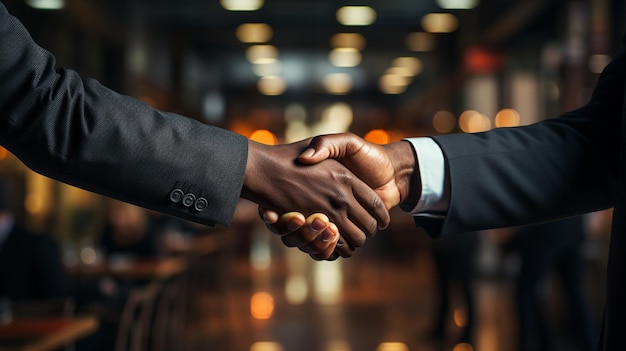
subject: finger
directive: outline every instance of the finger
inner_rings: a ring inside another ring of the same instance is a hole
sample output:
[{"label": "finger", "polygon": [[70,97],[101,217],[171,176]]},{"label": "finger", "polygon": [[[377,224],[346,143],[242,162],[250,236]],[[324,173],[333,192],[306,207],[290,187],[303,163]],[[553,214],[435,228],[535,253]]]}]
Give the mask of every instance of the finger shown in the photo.
[{"label": "finger", "polygon": [[[353,193],[355,198],[361,206],[357,206],[357,208],[353,209],[353,213],[349,214],[352,218],[356,219],[358,224],[360,218],[367,219],[371,214],[376,220],[378,229],[385,229],[389,224],[391,219],[387,207],[378,194],[365,183],[361,181],[355,181],[353,185]],[[365,229],[370,229],[371,228],[363,228],[365,232]],[[375,231],[369,235],[375,234]]]},{"label": "finger", "polygon": [[259,215],[263,221],[267,224],[275,224],[279,219],[279,215],[276,211],[260,206],[258,208]]},{"label": "finger", "polygon": [[347,258],[352,257],[353,254],[355,250],[353,246],[348,243],[343,237],[340,237],[340,238],[335,247],[335,253],[337,253],[340,257]]},{"label": "finger", "polygon": [[278,219],[274,224],[266,223],[267,228],[272,232],[283,236],[290,234],[296,231],[303,226],[306,222],[304,215],[298,212],[288,212],[281,215]]},{"label": "finger", "polygon": [[[341,236],[343,239],[343,246],[347,248],[344,249],[346,255],[347,255],[356,248],[363,246],[365,242],[370,234],[366,234],[363,230],[348,217],[341,218],[337,218],[331,217],[331,221],[337,225],[341,230]],[[370,227],[373,229],[368,231],[371,233],[375,233],[376,223],[375,219],[370,216],[366,214],[367,217],[369,217]]]},{"label": "finger", "polygon": [[[390,215],[385,205],[376,192],[358,178],[352,179],[352,199],[347,199],[347,211],[348,219],[355,223],[365,234],[368,237],[375,235],[378,229],[383,229],[387,227],[390,221]],[[346,235],[345,229],[343,228],[342,223],[334,221],[342,228],[342,235]]]},{"label": "finger", "polygon": [[314,258],[317,260],[326,260],[334,254],[334,250],[337,242],[339,238],[339,233],[330,226],[326,227],[317,238],[317,239],[308,244],[304,246],[299,248],[300,250],[310,254]]},{"label": "finger", "polygon": [[316,213],[306,218],[306,220],[300,228],[287,235],[283,235],[281,239],[286,246],[291,247],[303,247],[315,241],[330,224],[329,218],[325,215],[320,213]]}]

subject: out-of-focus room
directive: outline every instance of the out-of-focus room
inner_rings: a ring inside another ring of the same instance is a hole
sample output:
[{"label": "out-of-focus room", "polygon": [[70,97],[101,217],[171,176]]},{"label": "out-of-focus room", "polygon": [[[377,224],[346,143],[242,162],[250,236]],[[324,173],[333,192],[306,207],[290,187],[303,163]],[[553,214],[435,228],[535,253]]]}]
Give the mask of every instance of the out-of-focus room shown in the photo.
[{"label": "out-of-focus room", "polygon": [[[597,344],[603,310],[611,211],[603,211],[548,224],[468,233],[436,241],[416,227],[409,214],[393,208],[391,225],[374,236],[350,258],[321,263],[294,248],[288,248],[261,222],[256,204],[241,199],[231,226],[207,227],[157,213],[57,182],[33,172],[8,151],[0,146],[0,196],[0,230],[4,211],[25,231],[21,240],[0,239],[0,350],[140,351],[145,350],[321,351],[413,351],[592,350]],[[599,75],[621,45],[625,29],[626,2],[618,0],[315,0],[2,0],[7,9],[25,25],[37,43],[57,56],[57,64],[156,107],[227,129],[266,144],[290,143],[320,134],[351,132],[379,145],[409,137],[474,132],[527,125],[579,107],[588,100]]]}]

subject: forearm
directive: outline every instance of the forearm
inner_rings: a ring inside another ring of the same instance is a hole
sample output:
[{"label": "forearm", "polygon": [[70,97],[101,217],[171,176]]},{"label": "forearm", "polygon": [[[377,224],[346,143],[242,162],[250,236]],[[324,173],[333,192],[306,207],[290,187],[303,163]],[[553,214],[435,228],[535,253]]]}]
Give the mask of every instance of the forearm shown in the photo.
[{"label": "forearm", "polygon": [[[71,70],[56,69],[54,57],[34,43],[23,26],[0,5],[0,112],[0,143],[15,154],[28,166],[38,172],[66,183],[155,210],[204,224],[229,223],[237,201],[243,180],[247,150],[246,139],[233,133],[203,124],[191,119],[155,110],[135,99],[114,92],[92,80],[84,80]],[[208,199],[208,207],[202,211],[170,201],[169,194],[174,188]]]}]

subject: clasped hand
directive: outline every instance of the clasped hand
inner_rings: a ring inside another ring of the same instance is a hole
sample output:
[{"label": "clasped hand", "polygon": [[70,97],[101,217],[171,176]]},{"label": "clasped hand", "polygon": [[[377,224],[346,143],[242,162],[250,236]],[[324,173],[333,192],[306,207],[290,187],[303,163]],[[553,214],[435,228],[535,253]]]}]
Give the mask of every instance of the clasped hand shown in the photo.
[{"label": "clasped hand", "polygon": [[[374,191],[383,203],[386,212],[403,201],[413,201],[409,196],[411,180],[416,170],[415,159],[411,146],[406,142],[393,143],[382,146],[367,142],[352,133],[317,136],[311,140],[307,148],[296,157],[297,162],[307,165],[304,169],[327,162],[333,159],[344,166]],[[291,247],[297,247],[317,260],[333,260],[340,256],[347,257],[351,256],[353,250],[364,243],[364,239],[373,235],[370,231],[367,235],[360,234],[341,223],[336,221],[337,217],[333,217],[331,213],[317,213],[305,215],[301,212],[282,212],[279,216],[279,210],[274,206],[259,206],[261,216],[270,230],[280,235],[284,244]],[[380,224],[378,229],[384,229],[388,224],[388,219]]]}]

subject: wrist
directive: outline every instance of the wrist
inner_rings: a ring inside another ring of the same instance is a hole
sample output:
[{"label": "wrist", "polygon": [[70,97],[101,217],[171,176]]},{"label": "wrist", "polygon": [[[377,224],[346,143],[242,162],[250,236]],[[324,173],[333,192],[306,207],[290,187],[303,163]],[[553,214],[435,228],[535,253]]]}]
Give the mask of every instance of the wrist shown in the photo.
[{"label": "wrist", "polygon": [[393,165],[395,174],[395,180],[400,196],[400,207],[408,206],[411,204],[416,205],[421,195],[421,179],[416,155],[412,145],[406,141],[401,141],[385,145],[385,149],[389,156]]},{"label": "wrist", "polygon": [[259,204],[260,193],[264,188],[258,183],[261,178],[259,173],[259,165],[263,162],[262,158],[265,153],[260,150],[263,146],[262,144],[249,140],[248,141],[248,153],[243,185],[241,193],[241,198],[249,200]]}]

